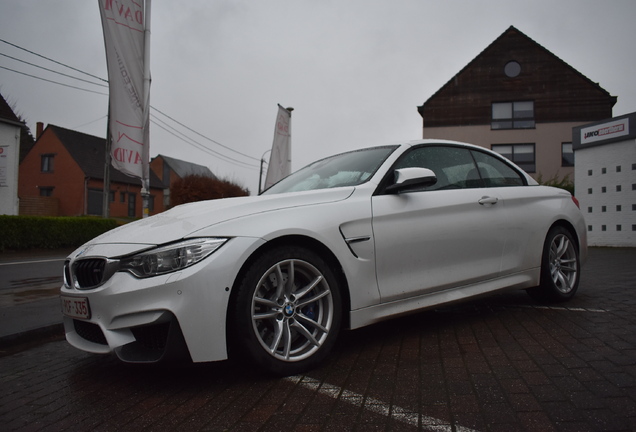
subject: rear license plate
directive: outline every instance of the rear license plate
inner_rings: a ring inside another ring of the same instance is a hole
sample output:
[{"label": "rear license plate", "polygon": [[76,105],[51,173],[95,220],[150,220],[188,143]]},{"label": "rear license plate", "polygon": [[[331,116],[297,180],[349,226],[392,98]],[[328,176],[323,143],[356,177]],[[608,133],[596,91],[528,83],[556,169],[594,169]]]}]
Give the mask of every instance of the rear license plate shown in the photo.
[{"label": "rear license plate", "polygon": [[91,315],[90,312],[89,302],[87,298],[81,297],[61,296],[62,313],[67,316],[73,318],[89,319]]}]

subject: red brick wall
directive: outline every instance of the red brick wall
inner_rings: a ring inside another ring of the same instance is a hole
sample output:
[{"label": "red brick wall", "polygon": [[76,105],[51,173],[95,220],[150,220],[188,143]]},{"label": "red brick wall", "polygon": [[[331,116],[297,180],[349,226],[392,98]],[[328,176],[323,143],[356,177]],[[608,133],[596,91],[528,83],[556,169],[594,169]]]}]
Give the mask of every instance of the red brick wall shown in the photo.
[{"label": "red brick wall", "polygon": [[19,215],[24,216],[59,216],[59,200],[54,197],[27,196],[20,199],[19,204]]},{"label": "red brick wall", "polygon": [[[19,169],[18,194],[20,199],[30,197],[40,197],[40,187],[54,187],[52,196],[58,199],[59,205],[59,215],[70,216],[84,215],[84,174],[54,133],[46,129],[43,134],[21,163]],[[41,157],[45,154],[54,154],[53,170],[49,173],[41,173]]]},{"label": "red brick wall", "polygon": [[[85,179],[85,175],[52,130],[46,129],[20,165],[19,170],[18,193],[21,200],[40,196],[40,187],[54,187],[52,197],[58,199],[58,216],[78,216],[86,214],[87,189],[94,189],[103,190],[103,181],[99,179]],[[110,203],[110,217],[128,217],[129,192],[136,193],[135,217],[142,218],[142,210],[141,185],[110,183],[110,190],[115,190],[115,201]],[[154,211],[150,214],[154,214],[164,211],[162,189],[151,189],[150,193],[154,196]],[[41,157],[46,154],[54,154],[53,172],[45,173],[41,172]],[[126,192],[126,199],[125,203],[120,203],[120,192]]]}]

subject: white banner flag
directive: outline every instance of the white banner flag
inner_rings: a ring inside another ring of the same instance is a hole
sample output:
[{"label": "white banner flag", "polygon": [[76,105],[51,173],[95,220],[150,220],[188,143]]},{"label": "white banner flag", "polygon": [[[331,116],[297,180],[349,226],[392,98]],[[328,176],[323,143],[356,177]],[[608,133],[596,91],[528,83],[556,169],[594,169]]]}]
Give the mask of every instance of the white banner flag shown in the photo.
[{"label": "white banner flag", "polygon": [[274,137],[265,183],[265,190],[291,173],[291,112],[294,108],[283,108],[280,104],[279,106],[276,123]]},{"label": "white banner flag", "polygon": [[149,150],[149,90],[148,53],[149,13],[149,0],[98,0],[103,28],[106,51],[110,99],[110,116],[109,127],[112,140],[111,156],[113,167],[126,174],[148,180]]}]

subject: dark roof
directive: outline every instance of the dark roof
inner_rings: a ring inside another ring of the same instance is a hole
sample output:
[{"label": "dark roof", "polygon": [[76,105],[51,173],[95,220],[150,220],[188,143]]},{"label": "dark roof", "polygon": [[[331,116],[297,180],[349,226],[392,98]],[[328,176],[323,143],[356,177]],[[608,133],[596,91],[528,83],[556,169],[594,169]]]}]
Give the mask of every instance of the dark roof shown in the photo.
[{"label": "dark roof", "polygon": [[13,111],[2,95],[0,93],[0,120],[13,123],[16,123],[16,125],[22,125],[22,123],[18,117]]},{"label": "dark roof", "polygon": [[35,141],[25,123],[16,115],[11,107],[0,93],[0,122],[8,123],[21,128],[20,142],[19,161],[22,162],[30,150],[34,145]]},{"label": "dark roof", "polygon": [[[56,126],[48,124],[47,129],[51,130],[65,147],[87,177],[103,180],[104,176],[105,152],[106,140],[101,138]],[[110,181],[113,182],[140,185],[140,180],[135,177],[129,176],[112,167],[110,173]],[[165,185],[150,169],[150,187],[164,189]]]},{"label": "dark roof", "polygon": [[216,179],[216,177],[211,171],[208,167],[162,155],[158,155],[157,157],[161,157],[176,174],[181,178],[183,178],[189,175],[198,175],[211,178]]},{"label": "dark roof", "polygon": [[[578,112],[589,108],[572,108],[573,104],[601,105],[609,108],[609,116],[617,98],[611,95],[598,84],[588,78],[544,47],[513,26],[511,26],[483,50],[446,83],[433,94],[418,110],[423,117],[431,118],[437,116],[446,117],[449,106],[437,106],[443,103],[452,107],[460,105],[472,105],[476,111],[476,103],[482,103],[486,109],[490,109],[490,101],[495,100],[507,101],[514,94],[524,93],[529,99],[556,99],[562,103],[570,106],[569,110],[560,116],[570,119],[584,120],[591,115],[586,112]],[[522,74],[515,78],[502,78],[504,63],[510,60],[515,60],[522,64]],[[433,108],[441,111],[437,114],[430,112]],[[479,117],[474,112],[467,117]],[[607,114],[607,109],[603,107],[603,114]],[[598,114],[594,113],[590,116],[596,118]]]}]

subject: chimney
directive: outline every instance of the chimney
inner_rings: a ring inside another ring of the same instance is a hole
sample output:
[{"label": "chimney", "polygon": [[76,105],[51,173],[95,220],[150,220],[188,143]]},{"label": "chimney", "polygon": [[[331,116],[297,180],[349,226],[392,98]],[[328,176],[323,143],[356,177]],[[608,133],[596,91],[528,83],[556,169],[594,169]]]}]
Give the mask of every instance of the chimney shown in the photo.
[{"label": "chimney", "polygon": [[39,139],[42,133],[44,128],[44,124],[41,122],[37,122],[36,125],[36,140]]}]

